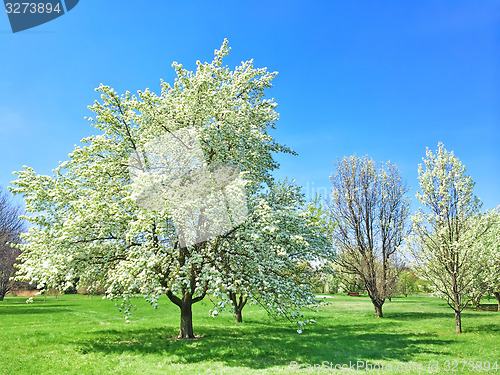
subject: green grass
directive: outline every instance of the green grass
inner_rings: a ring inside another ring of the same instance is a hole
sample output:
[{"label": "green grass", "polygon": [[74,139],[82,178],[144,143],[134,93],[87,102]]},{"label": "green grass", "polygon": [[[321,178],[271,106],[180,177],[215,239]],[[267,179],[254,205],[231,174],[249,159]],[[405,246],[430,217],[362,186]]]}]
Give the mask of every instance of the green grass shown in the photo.
[{"label": "green grass", "polygon": [[[438,373],[450,373],[443,370],[445,361],[459,360],[500,362],[500,313],[468,310],[463,313],[463,335],[454,334],[454,313],[439,299],[424,297],[396,298],[384,305],[384,319],[375,319],[370,301],[363,297],[334,296],[328,305],[320,308],[319,313],[308,312],[305,317],[315,319],[317,323],[308,325],[301,335],[288,323],[271,319],[257,306],[246,306],[243,312],[244,324],[236,324],[228,312],[215,318],[209,317],[210,300],[195,304],[194,313],[195,334],[203,336],[199,339],[187,341],[172,339],[178,333],[179,315],[178,308],[162,298],[159,309],[155,310],[140,298],[136,300],[137,307],[128,325],[112,301],[77,295],[66,295],[59,297],[35,298],[33,304],[25,304],[26,298],[10,297],[0,303],[0,374],[280,374],[292,373],[288,366],[290,362],[318,364],[326,361],[338,364],[360,361],[378,364],[419,363],[427,367],[429,361],[438,361],[440,366]],[[384,375],[403,371],[383,371]],[[332,373],[324,370],[313,373]]]}]

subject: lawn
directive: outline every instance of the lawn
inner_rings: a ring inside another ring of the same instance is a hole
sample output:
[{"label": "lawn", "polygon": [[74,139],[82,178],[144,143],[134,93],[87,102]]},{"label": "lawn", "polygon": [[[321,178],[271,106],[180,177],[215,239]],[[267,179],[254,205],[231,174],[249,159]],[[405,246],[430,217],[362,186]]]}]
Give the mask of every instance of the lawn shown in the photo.
[{"label": "lawn", "polygon": [[[374,319],[370,301],[364,297],[351,297],[336,295],[328,299],[329,304],[319,309],[319,313],[309,312],[305,317],[317,320],[298,335],[294,326],[268,317],[262,309],[253,305],[245,307],[243,314],[244,324],[235,324],[230,313],[224,313],[213,319],[208,312],[211,305],[209,300],[196,304],[194,310],[195,334],[202,336],[198,340],[185,341],[173,339],[178,331],[179,315],[177,307],[163,299],[156,311],[140,298],[136,300],[137,307],[128,324],[113,302],[81,295],[66,295],[59,297],[36,297],[33,304],[26,304],[26,298],[8,297],[0,303],[0,351],[2,360],[0,374],[247,374],[281,374],[293,373],[289,362],[317,364],[327,361],[334,364],[347,364],[359,361],[393,367],[393,371],[382,371],[386,374],[409,372],[396,370],[398,365],[421,364],[423,368],[412,373],[428,373],[428,363],[439,364],[438,373],[449,373],[444,367],[447,361],[479,361],[500,362],[500,313],[468,310],[463,313],[463,335],[454,334],[454,314],[442,300],[426,297],[396,298],[384,305],[384,319]],[[456,372],[479,373],[470,372],[459,363]],[[315,373],[335,373],[329,371],[316,369]],[[489,372],[500,374],[499,370]]]}]

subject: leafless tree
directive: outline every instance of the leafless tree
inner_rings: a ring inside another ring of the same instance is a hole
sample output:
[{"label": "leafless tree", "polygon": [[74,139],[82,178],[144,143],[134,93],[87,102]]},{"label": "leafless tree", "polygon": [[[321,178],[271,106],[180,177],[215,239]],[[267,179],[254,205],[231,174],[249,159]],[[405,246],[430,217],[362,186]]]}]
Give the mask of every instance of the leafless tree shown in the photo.
[{"label": "leafless tree", "polygon": [[331,176],[332,192],[329,208],[332,218],[337,224],[333,232],[333,239],[336,245],[338,253],[337,261],[344,272],[359,276],[375,308],[375,317],[383,317],[382,307],[388,295],[388,289],[392,278],[391,263],[392,258],[407,232],[407,221],[409,205],[409,200],[405,197],[408,189],[401,177],[396,166],[390,162],[384,165],[376,163],[367,157],[350,156],[337,161],[335,174]]},{"label": "leafless tree", "polygon": [[19,254],[19,250],[11,245],[19,242],[19,233],[23,230],[24,224],[23,220],[19,217],[21,213],[20,208],[13,203],[6,194],[0,188],[0,301],[3,300],[6,293],[10,290],[12,283],[10,279],[14,275],[15,271],[14,265]]}]

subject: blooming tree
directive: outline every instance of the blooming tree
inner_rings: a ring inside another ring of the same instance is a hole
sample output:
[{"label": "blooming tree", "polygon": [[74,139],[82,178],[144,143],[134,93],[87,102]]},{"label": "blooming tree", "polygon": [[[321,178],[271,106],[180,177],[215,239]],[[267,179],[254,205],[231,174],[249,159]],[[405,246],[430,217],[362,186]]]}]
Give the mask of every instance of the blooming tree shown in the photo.
[{"label": "blooming tree", "polygon": [[241,228],[221,245],[226,249],[224,256],[218,259],[219,264],[218,268],[223,270],[224,290],[234,312],[236,322],[242,322],[242,310],[248,300],[258,303],[274,316],[283,316],[290,320],[296,320],[302,315],[298,309],[306,305],[310,308],[318,303],[311,289],[311,275],[306,271],[326,258],[332,256],[332,248],[325,233],[327,224],[314,202],[306,204],[298,186],[286,182],[272,184],[268,190],[256,195],[250,200],[251,215]]},{"label": "blooming tree", "polygon": [[479,210],[481,205],[479,200],[473,193],[474,181],[466,174],[465,167],[453,153],[446,150],[440,142],[436,154],[428,149],[418,171],[421,191],[416,196],[427,210],[420,209],[412,218],[414,231],[412,248],[418,270],[423,278],[431,282],[435,290],[444,297],[455,313],[457,334],[462,332],[461,321],[461,312],[472,300],[474,291],[475,281],[481,279],[482,264],[481,260],[482,254],[478,240],[490,227],[491,215],[481,215]]},{"label": "blooming tree", "polygon": [[354,275],[361,280],[374,306],[376,317],[383,317],[382,308],[386,298],[390,297],[389,290],[392,280],[395,276],[392,269],[394,257],[406,234],[409,202],[405,195],[408,189],[402,179],[396,166],[390,163],[379,165],[367,157],[350,156],[338,161],[336,172],[331,178],[333,187],[330,205],[331,216],[336,225],[333,231],[333,239],[338,251],[337,264],[344,273]]},{"label": "blooming tree", "polygon": [[[86,138],[55,171],[55,176],[37,175],[32,168],[24,167],[13,184],[12,192],[24,195],[28,220],[33,224],[24,238],[20,277],[37,282],[40,288],[54,287],[67,288],[73,286],[74,280],[90,288],[104,287],[108,298],[124,297],[125,318],[129,313],[129,298],[138,292],[143,293],[155,308],[159,297],[163,293],[181,310],[180,338],[193,338],[192,305],[211,293],[221,297],[220,290],[228,285],[223,279],[229,276],[235,286],[239,279],[230,275],[222,259],[234,253],[231,262],[242,262],[241,266],[248,274],[242,275],[242,282],[250,282],[255,272],[278,270],[294,262],[293,255],[301,245],[308,247],[300,232],[283,240],[292,250],[281,255],[278,242],[274,249],[271,242],[261,248],[249,242],[264,244],[264,240],[273,241],[270,221],[258,215],[273,216],[273,199],[260,201],[253,206],[245,199],[257,195],[273,182],[270,172],[279,166],[272,157],[273,152],[295,153],[288,148],[277,143],[268,133],[278,119],[275,101],[264,98],[264,89],[269,88],[276,73],[254,67],[251,59],[231,71],[222,61],[229,51],[226,40],[210,64],[198,62],[196,71],[187,71],[181,64],[173,63],[177,76],[173,85],[162,82],[160,96],[147,89],[134,96],[128,92],[121,96],[107,86],[100,86],[101,100],[89,108],[96,114],[90,121],[102,133]],[[270,273],[256,285],[271,284],[261,294],[274,292],[297,296],[286,279]],[[289,300],[276,298],[277,304],[265,303],[273,311]],[[289,230],[301,230],[305,227],[293,225]],[[277,233],[287,229],[283,222]]]}]

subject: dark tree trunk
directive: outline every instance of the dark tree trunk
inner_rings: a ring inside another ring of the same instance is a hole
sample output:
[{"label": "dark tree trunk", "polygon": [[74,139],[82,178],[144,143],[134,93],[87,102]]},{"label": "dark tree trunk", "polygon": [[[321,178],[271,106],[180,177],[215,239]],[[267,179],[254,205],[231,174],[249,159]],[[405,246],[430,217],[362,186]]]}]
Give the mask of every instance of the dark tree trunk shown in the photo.
[{"label": "dark tree trunk", "polygon": [[500,313],[500,292],[494,292],[494,294],[498,302],[498,306],[497,311],[499,311]]},{"label": "dark tree trunk", "polygon": [[192,316],[192,303],[190,298],[189,301],[183,302],[180,307],[181,311],[181,317],[180,332],[178,338],[183,339],[192,339],[196,336],[194,336]]},{"label": "dark tree trunk", "polygon": [[195,339],[193,328],[192,309],[192,305],[197,302],[201,301],[204,297],[205,293],[195,298],[194,299],[192,294],[184,289],[182,299],[176,296],[171,292],[169,291],[166,293],[168,298],[175,304],[180,308],[181,314],[180,331],[178,337],[180,339]]},{"label": "dark tree trunk", "polygon": [[382,306],[381,304],[374,304],[375,312],[375,317],[377,318],[381,318],[383,317]]},{"label": "dark tree trunk", "polygon": [[455,317],[456,329],[456,333],[462,333],[461,320],[461,314],[460,310],[455,310]]},{"label": "dark tree trunk", "polygon": [[0,301],[3,301],[4,298],[9,289],[6,284],[5,285],[3,280],[0,280]]},{"label": "dark tree trunk", "polygon": [[[0,280],[0,300],[1,302],[4,298],[7,292],[9,291],[10,287],[8,284],[9,283],[4,281],[6,280]],[[4,276],[3,274],[2,277]],[[8,278],[7,279],[8,281]]]}]

